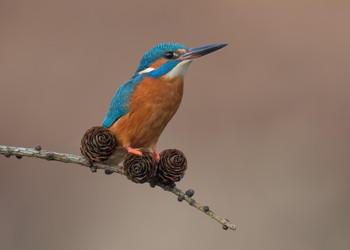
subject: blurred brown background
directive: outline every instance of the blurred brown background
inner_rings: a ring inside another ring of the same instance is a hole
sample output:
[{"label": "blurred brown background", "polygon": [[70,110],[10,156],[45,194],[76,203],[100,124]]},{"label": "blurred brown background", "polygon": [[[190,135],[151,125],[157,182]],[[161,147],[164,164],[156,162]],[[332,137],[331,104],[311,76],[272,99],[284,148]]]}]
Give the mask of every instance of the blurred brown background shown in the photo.
[{"label": "blurred brown background", "polygon": [[177,147],[186,153],[190,165],[185,177],[178,186],[183,189],[194,188],[196,199],[232,221],[239,229],[235,232],[222,230],[219,224],[186,204],[177,202],[176,197],[159,189],[133,183],[118,175],[107,176],[100,172],[92,174],[87,168],[29,158],[18,159],[0,157],[0,249],[58,249],[250,249],[350,249],[350,153],[349,85],[350,1],[271,1],[112,1],[83,0],[37,1],[1,0],[0,5],[0,144],[29,147],[41,144],[44,149],[79,154],[79,141],[86,129],[102,123],[113,95],[119,86],[134,73],[143,54],[159,42],[178,42],[192,47],[227,41],[230,46],[192,63],[186,79],[184,100],[178,112],[161,137],[157,150]]}]

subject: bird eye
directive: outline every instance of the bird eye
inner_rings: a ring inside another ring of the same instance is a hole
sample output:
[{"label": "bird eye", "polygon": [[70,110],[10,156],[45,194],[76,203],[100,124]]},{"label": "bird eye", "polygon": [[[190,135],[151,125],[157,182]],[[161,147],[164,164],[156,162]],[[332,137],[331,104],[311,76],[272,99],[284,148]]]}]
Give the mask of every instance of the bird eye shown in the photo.
[{"label": "bird eye", "polygon": [[164,54],[164,58],[169,59],[173,59],[174,58],[174,54],[171,52],[167,52]]}]

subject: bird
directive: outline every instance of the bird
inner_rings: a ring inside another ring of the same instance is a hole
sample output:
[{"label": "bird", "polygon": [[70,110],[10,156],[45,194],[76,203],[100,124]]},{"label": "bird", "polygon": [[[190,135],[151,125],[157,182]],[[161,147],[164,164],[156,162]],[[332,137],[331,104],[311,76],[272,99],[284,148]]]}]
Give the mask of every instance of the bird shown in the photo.
[{"label": "bird", "polygon": [[[122,84],[114,95],[107,114],[103,122],[102,127],[108,128],[114,135],[118,142],[119,148],[123,149],[125,153],[130,153],[141,156],[143,155],[142,150],[151,150],[158,162],[160,157],[156,150],[156,145],[161,134],[178,109],[183,96],[184,78],[191,63],[198,58],[225,47],[228,43],[221,43],[198,47],[193,48],[189,48],[184,45],[176,43],[161,43],[150,50],[143,56],[136,71],[129,80]],[[115,157],[119,157],[124,153],[117,153]]]}]

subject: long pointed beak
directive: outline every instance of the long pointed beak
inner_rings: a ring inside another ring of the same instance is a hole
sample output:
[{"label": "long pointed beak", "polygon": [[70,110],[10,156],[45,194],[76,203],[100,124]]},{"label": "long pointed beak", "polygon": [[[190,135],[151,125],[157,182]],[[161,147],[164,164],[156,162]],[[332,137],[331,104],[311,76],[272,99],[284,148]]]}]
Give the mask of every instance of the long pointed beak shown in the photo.
[{"label": "long pointed beak", "polygon": [[187,52],[181,55],[178,59],[183,60],[192,60],[208,54],[220,49],[228,45],[228,43],[218,43],[220,44],[215,44],[199,47],[194,48],[190,48]]}]

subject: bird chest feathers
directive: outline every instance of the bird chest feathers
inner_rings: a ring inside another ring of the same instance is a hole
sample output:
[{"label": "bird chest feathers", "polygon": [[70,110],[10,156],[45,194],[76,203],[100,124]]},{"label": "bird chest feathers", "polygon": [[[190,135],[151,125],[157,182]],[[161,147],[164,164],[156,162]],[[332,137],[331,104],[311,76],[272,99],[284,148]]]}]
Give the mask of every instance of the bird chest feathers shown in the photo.
[{"label": "bird chest feathers", "polygon": [[177,110],[181,102],[183,94],[183,77],[180,77],[169,80],[169,79],[161,77],[162,78],[153,79],[148,77],[144,77],[146,78],[138,85],[133,94],[131,99],[130,106],[130,113],[137,112],[142,112],[145,120],[149,119],[156,123],[155,126],[158,123],[168,122],[167,119],[170,120]]},{"label": "bird chest feathers", "polygon": [[153,79],[149,77],[145,77],[138,85],[135,89],[130,99],[129,113],[119,119],[116,123],[112,125],[111,129],[123,145],[128,143],[133,146],[140,147],[146,147],[155,144],[167,124],[176,112],[181,102],[183,93],[183,77],[169,80],[162,78]]}]

